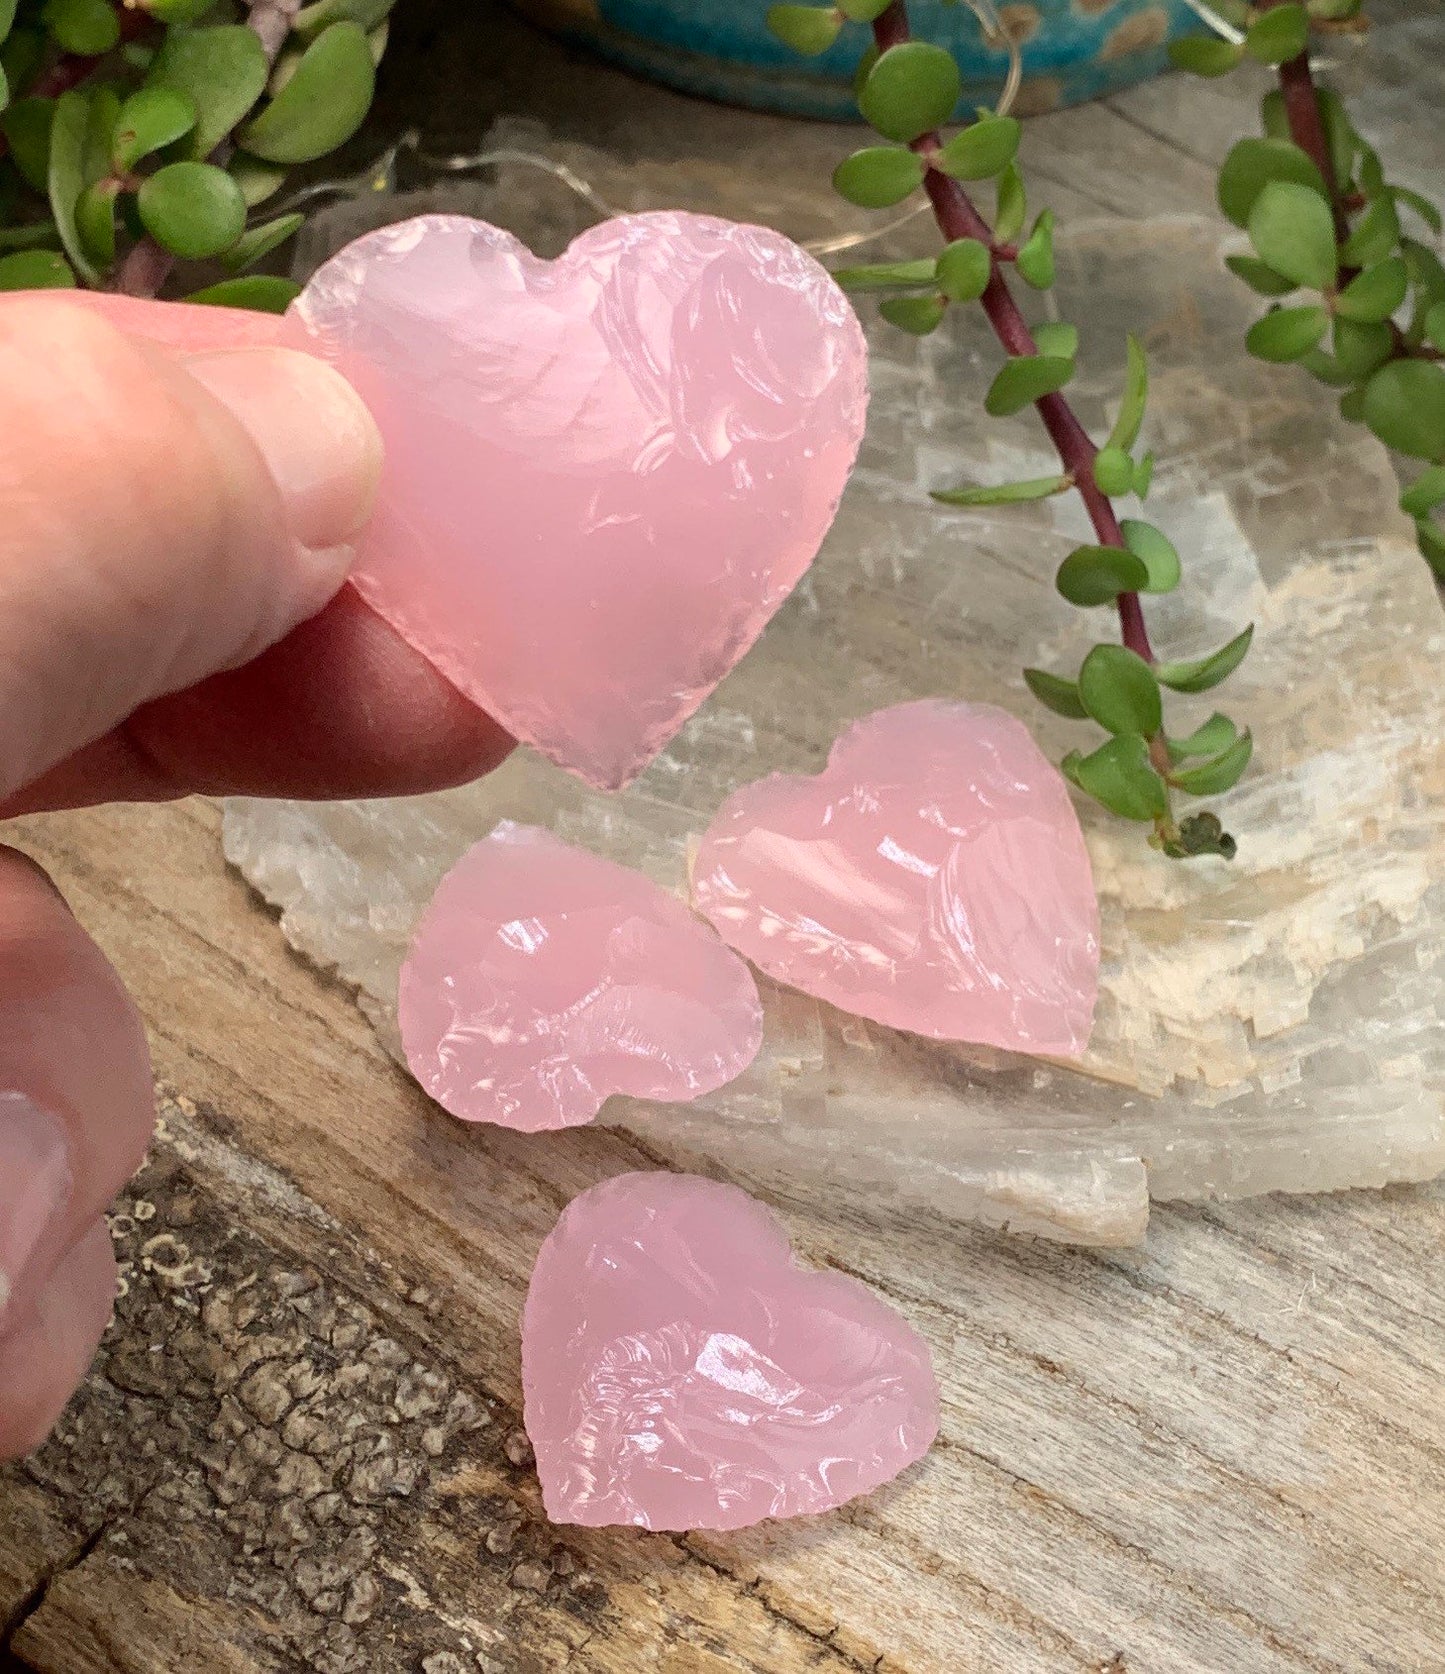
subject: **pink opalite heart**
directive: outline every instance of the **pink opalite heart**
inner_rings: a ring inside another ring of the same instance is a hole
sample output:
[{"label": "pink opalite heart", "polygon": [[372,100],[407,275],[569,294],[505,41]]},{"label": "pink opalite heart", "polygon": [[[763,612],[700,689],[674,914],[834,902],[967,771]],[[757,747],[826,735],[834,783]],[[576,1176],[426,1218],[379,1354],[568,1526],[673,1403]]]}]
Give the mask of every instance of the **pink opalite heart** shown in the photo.
[{"label": "pink opalite heart", "polygon": [[750,646],[809,565],[830,525],[864,430],[867,349],[852,309],[824,269],[779,233],[679,212],[620,218],[585,233],[558,262],[539,261],[508,233],[467,218],[429,215],[363,236],[318,270],[286,318],[292,341],[333,359],[370,404],[387,442],[386,480],[352,580],[376,610],[509,731],[601,788],[623,786],[653,758]]},{"label": "pink opalite heart", "polygon": [[611,1093],[668,1101],[688,1101],[731,1081],[752,1061],[761,1045],[762,1015],[756,985],[746,965],[679,901],[639,874],[563,843],[545,831],[504,822],[463,856],[443,880],[416,930],[399,984],[399,1021],[408,1064],[425,1089],[455,1116],[531,1131],[588,1123]]},{"label": "pink opalite heart", "polygon": [[774,775],[739,790],[725,802],[702,840],[692,876],[696,904],[729,942],[771,976],[855,1013],[918,1034],[1050,1055],[1075,1056],[1087,1045],[1096,997],[1100,927],[1089,860],[1067,788],[1018,720],[993,706],[930,699],[885,709],[858,722],[835,742],[826,771],[814,778]]},{"label": "pink opalite heart", "polygon": [[938,1429],[938,1396],[926,1344],[901,1316],[852,1278],[797,1268],[783,1227],[769,1211],[737,1188],[692,1176],[638,1172],[607,1181],[573,1200],[542,1247],[532,1277],[522,1322],[525,1425],[535,1450],[547,1514],[555,1522],[674,1530],[739,1528],[767,1518],[825,1511],[888,1481],[926,1452]]}]

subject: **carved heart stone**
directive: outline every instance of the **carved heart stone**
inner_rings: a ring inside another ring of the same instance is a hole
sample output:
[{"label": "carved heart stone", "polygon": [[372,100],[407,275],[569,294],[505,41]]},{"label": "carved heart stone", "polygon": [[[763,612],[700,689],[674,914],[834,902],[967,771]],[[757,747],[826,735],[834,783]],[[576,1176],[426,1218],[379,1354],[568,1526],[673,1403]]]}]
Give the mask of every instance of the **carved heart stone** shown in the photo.
[{"label": "carved heart stone", "polygon": [[588,1123],[614,1092],[653,1100],[689,1101],[734,1079],[756,1057],[762,1038],[762,1011],[749,968],[687,906],[644,876],[564,843],[547,831],[504,822],[466,853],[442,880],[416,930],[398,985],[399,1023],[408,1064],[426,1091],[460,1118],[534,1131]]},{"label": "carved heart stone", "polygon": [[536,1454],[547,1514],[553,1522],[673,1530],[738,1528],[772,1517],[822,1512],[883,1484],[925,1453],[938,1431],[938,1395],[926,1344],[901,1316],[851,1277],[803,1270],[793,1263],[786,1233],[772,1213],[740,1190],[705,1178],[661,1173],[628,1173],[574,1198],[541,1248],[529,1287],[522,1324],[525,1425]]},{"label": "carved heart stone", "polygon": [[826,770],[814,779],[776,774],[736,791],[722,806],[702,840],[693,871],[694,901],[727,941],[774,978],[898,1030],[1040,1054],[1075,1056],[1087,1045],[1096,997],[1100,924],[1089,859],[1066,786],[1018,720],[994,706],[926,699],[886,709],[860,720],[834,743]]},{"label": "carved heart stone", "polygon": [[352,579],[373,607],[465,693],[515,735],[602,789],[626,785],[658,752],[748,649],[810,564],[831,523],[862,435],[866,405],[866,344],[848,301],[817,262],[779,233],[682,212],[625,216],[588,231],[556,263],[538,260],[509,233],[465,217],[429,215],[373,232],[348,245],[315,274],[286,317],[289,340],[335,362],[372,407],[387,444],[385,482]]}]

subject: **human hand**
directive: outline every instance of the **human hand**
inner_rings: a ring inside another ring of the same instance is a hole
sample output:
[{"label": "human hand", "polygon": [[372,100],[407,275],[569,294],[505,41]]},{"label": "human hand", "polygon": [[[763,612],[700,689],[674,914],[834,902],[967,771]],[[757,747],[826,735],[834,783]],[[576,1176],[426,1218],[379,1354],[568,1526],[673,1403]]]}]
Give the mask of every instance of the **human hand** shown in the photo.
[{"label": "human hand", "polygon": [[[271,346],[186,356],[140,340],[72,301],[17,296],[0,301],[0,816],[112,800],[158,800],[199,792],[314,797],[400,794],[466,781],[498,764],[512,742],[342,584],[380,472],[381,445],[367,410],[338,374],[315,359]],[[15,850],[0,848],[0,1458],[18,1456],[42,1441],[84,1373],[111,1312],[115,1273],[103,1210],[140,1164],[153,1128],[154,1094],[143,1023],[117,976],[40,868]]]}]

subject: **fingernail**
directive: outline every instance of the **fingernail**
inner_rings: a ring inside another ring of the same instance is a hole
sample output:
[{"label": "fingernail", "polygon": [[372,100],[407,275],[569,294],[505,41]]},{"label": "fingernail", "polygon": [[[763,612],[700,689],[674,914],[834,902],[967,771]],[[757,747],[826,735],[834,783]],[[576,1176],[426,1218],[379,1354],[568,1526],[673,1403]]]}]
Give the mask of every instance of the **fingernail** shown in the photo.
[{"label": "fingernail", "polygon": [[337,371],[312,355],[283,348],[251,348],[189,357],[185,363],[188,371],[241,422],[260,451],[282,495],[292,532],[303,546],[318,551],[344,546],[362,528],[371,512],[382,465],[382,442],[375,423],[361,398]]},{"label": "fingernail", "polygon": [[28,1263],[52,1226],[65,1212],[72,1186],[66,1132],[57,1118],[19,1092],[0,1092],[0,1321]]}]

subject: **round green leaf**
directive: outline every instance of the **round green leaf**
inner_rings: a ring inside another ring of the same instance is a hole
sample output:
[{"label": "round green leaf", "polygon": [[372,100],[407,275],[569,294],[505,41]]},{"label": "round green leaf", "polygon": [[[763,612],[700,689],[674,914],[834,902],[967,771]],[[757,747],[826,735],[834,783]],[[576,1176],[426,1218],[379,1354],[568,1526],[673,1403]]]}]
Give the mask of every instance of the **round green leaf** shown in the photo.
[{"label": "round green leaf", "polygon": [[1275,7],[1258,15],[1246,31],[1245,50],[1260,63],[1278,65],[1297,57],[1306,50],[1308,39],[1308,18],[1304,6],[1295,2]]},{"label": "round green leaf", "polygon": [[1038,353],[1044,357],[1072,359],[1077,355],[1079,340],[1079,329],[1071,323],[1050,321],[1039,325],[1032,330]]},{"label": "round green leaf", "polygon": [[1218,651],[1200,659],[1156,664],[1155,673],[1160,682],[1174,690],[1189,693],[1203,692],[1221,683],[1240,665],[1250,646],[1254,630],[1253,623]]},{"label": "round green leaf", "polygon": [[1226,256],[1226,266],[1254,290],[1258,294],[1273,298],[1289,294],[1298,288],[1295,282],[1276,273],[1264,263],[1253,257],[1240,255]]},{"label": "round green leaf", "polygon": [[1435,303],[1428,309],[1423,323],[1424,335],[1431,345],[1442,352],[1445,352],[1445,301]]},{"label": "round green leaf", "polygon": [[32,189],[43,194],[47,192],[51,137],[56,101],[48,98],[26,98],[15,102],[0,115],[0,129],[9,147],[11,158],[25,181]]},{"label": "round green leaf", "polygon": [[195,106],[187,95],[171,88],[152,86],[142,88],[130,96],[121,107],[113,136],[112,163],[118,173],[127,174],[142,159],[181,139],[195,127],[197,118]]},{"label": "round green leaf", "polygon": [[107,270],[116,258],[116,226],[115,213],[118,188],[116,182],[107,180],[93,184],[81,194],[76,207],[77,231],[88,256],[101,271]]},{"label": "round green leaf", "polygon": [[260,115],[238,132],[237,141],[246,151],[269,162],[292,164],[313,161],[340,146],[358,130],[370,107],[375,85],[375,68],[365,32],[356,23],[340,22],[326,29],[306,50],[290,79]]},{"label": "round green leaf", "polygon": [[1363,270],[1345,287],[1336,300],[1336,311],[1346,319],[1368,323],[1387,321],[1404,302],[1408,288],[1408,270],[1403,259],[1395,256]]},{"label": "round green leaf", "polygon": [[171,29],[146,78],[151,87],[165,87],[187,96],[197,113],[197,123],[184,144],[191,157],[207,157],[247,114],[265,89],[269,71],[265,51],[255,33],[242,25],[225,25],[191,29]]},{"label": "round green leaf", "polygon": [[1177,761],[1192,756],[1208,756],[1215,755],[1234,742],[1238,732],[1234,722],[1225,715],[1216,712],[1194,732],[1180,739],[1168,741],[1171,757]]},{"label": "round green leaf", "polygon": [[76,222],[76,207],[86,183],[84,164],[89,121],[89,99],[85,92],[73,89],[57,99],[50,135],[48,188],[52,216],[65,251],[76,271],[87,282],[94,284],[99,278],[98,272],[85,251]]},{"label": "round green leaf", "polygon": [[1243,46],[1210,36],[1192,36],[1169,43],[1169,58],[1174,67],[1202,76],[1217,77],[1230,72],[1242,62],[1244,55]]},{"label": "round green leaf", "polygon": [[874,22],[891,5],[891,0],[838,0],[838,8],[849,21],[867,24]]},{"label": "round green leaf", "polygon": [[1042,290],[1050,287],[1054,282],[1055,270],[1053,239],[1054,214],[1050,209],[1040,214],[1028,239],[1018,252],[1016,263],[1020,276],[1033,288]]},{"label": "round green leaf", "polygon": [[1171,775],[1172,781],[1178,788],[1192,795],[1213,795],[1227,790],[1237,783],[1247,767],[1252,755],[1252,736],[1247,730],[1217,756],[1194,767],[1179,770]]},{"label": "round green leaf", "polygon": [[1084,608],[1112,603],[1120,593],[1145,590],[1149,579],[1148,567],[1138,556],[1126,549],[1104,546],[1080,546],[1064,560],[1056,576],[1057,590],[1071,603]]},{"label": "round green leaf", "polygon": [[1297,361],[1319,345],[1329,325],[1329,314],[1322,305],[1309,305],[1274,310],[1255,323],[1247,334],[1246,345],[1250,353],[1265,361],[1280,363]]},{"label": "round green leaf", "polygon": [[935,330],[943,318],[947,305],[946,300],[939,296],[923,297],[891,297],[880,302],[880,314],[890,323],[914,335],[925,336]]},{"label": "round green leaf", "polygon": [[835,170],[831,181],[835,190],[849,202],[863,208],[880,208],[892,206],[909,196],[922,182],[925,170],[922,160],[904,147],[867,147],[844,159]]},{"label": "round green leaf", "polygon": [[875,130],[892,140],[908,143],[944,125],[951,117],[962,93],[960,73],[952,54],[942,48],[919,40],[894,46],[882,53],[868,75],[860,93],[859,104],[863,116]]},{"label": "round green leaf", "polygon": [[1300,284],[1322,291],[1332,288],[1336,279],[1337,261],[1333,222],[1329,207],[1315,191],[1293,182],[1273,181],[1263,187],[1251,210],[1248,224],[1250,237],[1260,258],[1274,270]]},{"label": "round green leaf", "polygon": [[1408,515],[1418,518],[1426,515],[1445,501],[1445,466],[1437,466],[1427,470],[1402,494],[1399,502],[1402,510]]},{"label": "round green leaf", "polygon": [[1008,361],[996,376],[985,399],[985,410],[993,417],[1010,415],[1064,387],[1073,375],[1074,363],[1071,359],[1055,356],[1016,357]]},{"label": "round green leaf", "polygon": [[1149,577],[1142,590],[1152,593],[1164,593],[1175,589],[1181,577],[1182,566],[1176,549],[1166,536],[1152,524],[1139,519],[1123,519],[1120,525],[1126,547],[1145,564]]},{"label": "round green leaf", "polygon": [[186,161],[168,165],[143,181],[137,200],[140,217],[147,231],[161,246],[184,259],[199,260],[217,255],[235,244],[245,226],[245,204],[238,184],[222,169],[204,162]]},{"label": "round green leaf", "polygon": [[300,286],[288,279],[274,276],[250,276],[226,280],[191,294],[185,300],[192,303],[243,308],[258,312],[283,313],[300,291]]},{"label": "round green leaf", "polygon": [[1317,167],[1300,147],[1287,140],[1247,138],[1238,142],[1228,154],[1218,179],[1217,192],[1220,208],[1233,223],[1242,228],[1247,227],[1250,213],[1260,193],[1267,184],[1277,181],[1298,184],[1316,192],[1323,199],[1327,199],[1326,184]]},{"label": "round green leaf", "polygon": [[253,208],[273,195],[284,184],[287,174],[286,168],[269,165],[239,152],[226,167],[240,188],[248,208]]},{"label": "round green leaf", "polygon": [[864,291],[932,287],[936,285],[938,264],[929,258],[914,261],[864,266],[834,270],[831,277],[844,290]]},{"label": "round green leaf", "polygon": [[1335,361],[1342,379],[1347,384],[1359,383],[1394,354],[1394,337],[1389,323],[1363,323],[1337,318],[1334,324],[1333,339]]},{"label": "round green leaf", "polygon": [[996,209],[994,227],[995,238],[1001,243],[1011,242],[1022,229],[1027,213],[1026,193],[1021,174],[1016,163],[1010,163],[999,177],[996,190]]},{"label": "round green leaf", "polygon": [[1094,480],[1101,492],[1112,497],[1121,496],[1131,491],[1134,479],[1134,463],[1128,453],[1121,449],[1113,447],[1104,447],[1096,456],[1093,463]]},{"label": "round green leaf", "polygon": [[1401,233],[1398,211],[1392,198],[1383,193],[1373,198],[1363,216],[1341,248],[1340,255],[1349,266],[1366,267],[1383,261],[1392,254],[1400,243]]},{"label": "round green leaf", "polygon": [[933,166],[957,179],[969,181],[994,178],[1013,160],[1018,148],[1021,132],[1021,124],[1012,117],[987,116],[958,132],[932,157]]},{"label": "round green leaf", "polygon": [[233,246],[224,251],[222,262],[227,271],[234,274],[241,273],[263,259],[295,234],[305,222],[301,213],[291,213],[246,230]]},{"label": "round green leaf", "polygon": [[1147,662],[1124,646],[1105,644],[1094,647],[1083,662],[1078,681],[1079,698],[1088,714],[1109,732],[1152,737],[1162,726],[1162,701],[1158,683]]},{"label": "round green leaf", "polygon": [[1067,681],[1040,669],[1026,668],[1023,672],[1026,684],[1035,697],[1048,708],[1054,712],[1071,719],[1085,719],[1089,715],[1080,699],[1078,686],[1075,682]]},{"label": "round green leaf", "polygon": [[938,260],[937,277],[940,290],[954,302],[971,302],[981,296],[989,283],[992,271],[992,255],[981,241],[969,238],[954,241],[947,246]]},{"label": "round green leaf", "polygon": [[1132,733],[1112,738],[1089,756],[1069,758],[1069,775],[1078,786],[1112,812],[1124,818],[1141,822],[1150,822],[1162,816],[1168,810],[1168,796],[1164,784],[1150,762],[1147,743],[1143,737]]},{"label": "round green leaf", "polygon": [[766,15],[766,24],[771,33],[796,52],[806,56],[817,56],[827,51],[837,41],[844,20],[833,7],[819,7],[797,4],[778,4],[771,6]]},{"label": "round green leaf", "polygon": [[1131,332],[1127,337],[1127,365],[1125,385],[1119,413],[1105,445],[1127,451],[1132,449],[1138,437],[1146,409],[1148,390],[1148,365],[1146,353],[1141,341]]},{"label": "round green leaf", "polygon": [[43,20],[62,51],[80,56],[95,57],[109,53],[119,44],[120,26],[117,11],[104,0],[47,0],[42,12]]},{"label": "round green leaf", "polygon": [[1364,385],[1344,391],[1339,400],[1338,407],[1341,417],[1352,423],[1363,423],[1365,412],[1365,388]]},{"label": "round green leaf", "polygon": [[1445,370],[1437,363],[1411,359],[1391,360],[1372,375],[1364,390],[1364,421],[1381,441],[1399,452],[1434,463],[1445,461]]},{"label": "round green leaf", "polygon": [[0,256],[0,291],[11,291],[75,287],[75,277],[64,257],[57,252],[46,250],[30,250]]}]

